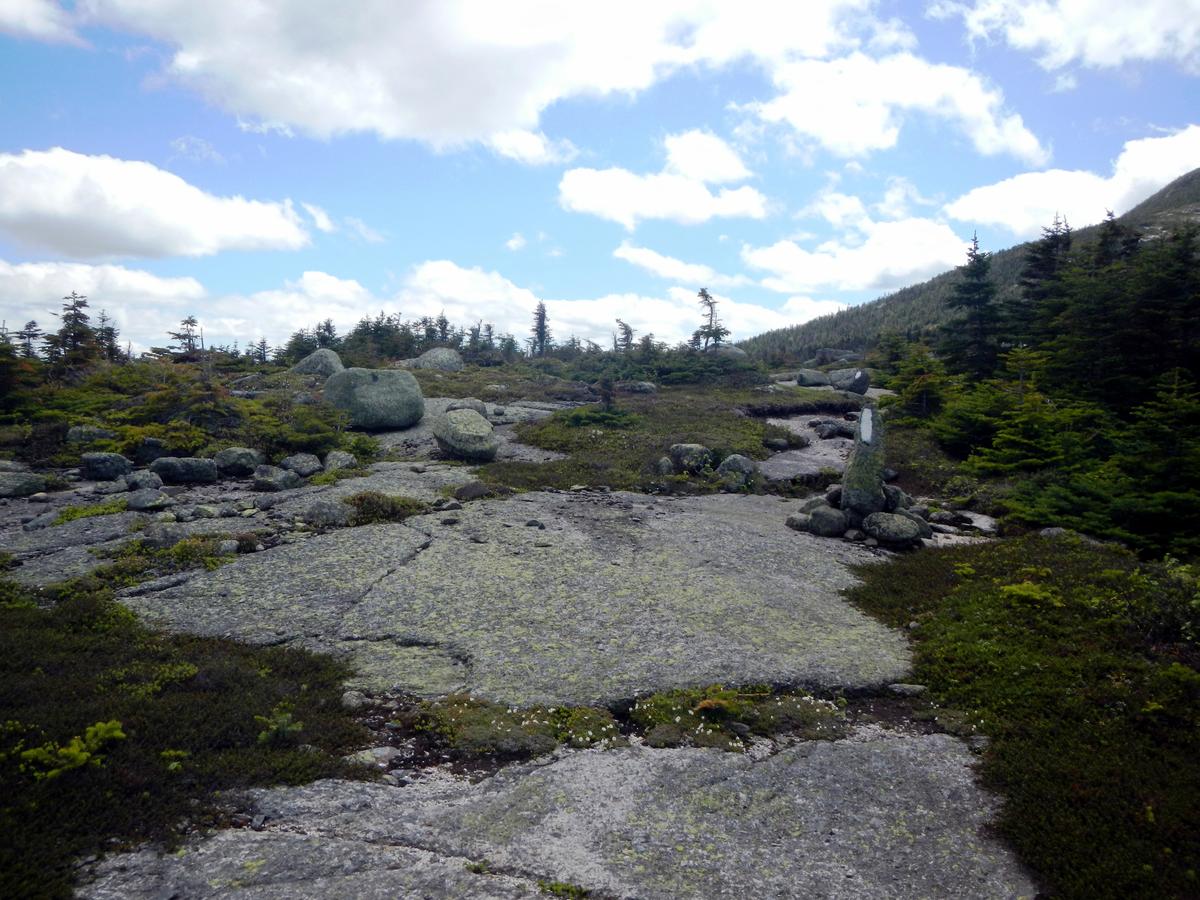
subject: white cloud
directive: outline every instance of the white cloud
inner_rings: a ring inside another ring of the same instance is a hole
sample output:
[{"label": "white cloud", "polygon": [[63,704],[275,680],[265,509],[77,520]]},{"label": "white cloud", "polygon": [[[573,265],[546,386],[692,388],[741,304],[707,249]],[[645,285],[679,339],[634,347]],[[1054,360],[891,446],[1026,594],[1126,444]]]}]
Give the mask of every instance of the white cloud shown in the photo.
[{"label": "white cloud", "polygon": [[771,68],[796,57],[821,58],[863,46],[880,48],[912,45],[912,35],[897,21],[880,22],[873,14],[874,0],[749,0],[736,4],[663,0],[613,0],[604,4],[529,0],[518,7],[475,0],[409,0],[400,15],[388,0],[361,0],[331,12],[282,0],[209,0],[201,5],[187,0],[79,0],[82,21],[147,35],[168,45],[173,52],[166,74],[248,123],[261,122],[322,137],[368,131],[385,138],[415,138],[443,148],[521,130],[536,136],[543,111],[564,99],[635,95],[683,68],[716,68],[751,59]]},{"label": "white cloud", "polygon": [[744,108],[767,122],[785,125],[837,155],[855,158],[896,146],[906,115],[919,114],[950,123],[968,136],[977,151],[985,155],[1010,154],[1038,166],[1045,162],[1049,154],[1018,114],[1006,112],[1002,92],[986,83],[982,77],[962,67],[930,63],[907,52],[878,59],[857,52],[834,60],[799,60],[776,68],[773,81],[781,93],[770,101],[747,104]]},{"label": "white cloud", "polygon": [[698,286],[716,286],[725,287],[749,284],[752,281],[744,276],[728,276],[717,272],[708,265],[689,263],[659,253],[648,248],[634,246],[626,241],[613,251],[613,256],[628,262],[661,278]]},{"label": "white cloud", "polygon": [[988,39],[999,37],[1015,48],[1034,53],[1043,67],[1052,70],[1076,63],[1095,68],[1111,68],[1138,61],[1162,61],[1175,63],[1192,72],[1200,71],[1200,3],[1195,0],[1139,0],[1135,2],[1113,2],[1109,0],[976,0],[972,2],[939,2],[930,7],[930,15],[939,18],[961,16],[970,37]]},{"label": "white cloud", "polygon": [[523,249],[527,244],[526,238],[519,232],[515,232],[505,243],[506,248],[514,252]]},{"label": "white cloud", "polygon": [[499,155],[529,165],[539,165],[567,163],[578,155],[578,149],[568,140],[551,141],[543,133],[520,129],[513,129],[492,134],[487,140],[487,144]]},{"label": "white cloud", "polygon": [[783,293],[804,293],[824,289],[845,290],[890,290],[918,281],[961,264],[964,258],[965,244],[946,224],[923,218],[909,218],[893,221],[875,222],[868,219],[857,226],[860,232],[847,239],[826,241],[810,251],[792,240],[782,240],[766,247],[743,247],[742,258],[747,265],[771,273],[761,281],[764,287]]},{"label": "white cloud", "polygon": [[714,194],[706,182],[723,182],[744,179],[751,174],[734,151],[718,137],[698,130],[665,138],[667,162],[661,173],[641,175],[616,167],[604,169],[576,168],[564,173],[559,185],[559,203],[565,209],[593,214],[634,229],[639,220],[664,219],[686,224],[703,223],[715,217],[737,217],[764,218],[767,211],[767,199],[752,187],[721,188]]},{"label": "white cloud", "polygon": [[324,233],[333,233],[338,229],[326,211],[322,207],[307,203],[300,204],[312,219],[314,226],[320,231]]},{"label": "white cloud", "polygon": [[885,218],[890,219],[909,217],[912,205],[929,206],[936,205],[934,201],[923,196],[912,182],[901,176],[893,176],[888,179],[885,193],[882,199],[872,206],[873,210]]},{"label": "white cloud", "polygon": [[751,173],[733,148],[718,136],[704,130],[691,130],[683,133],[668,136],[664,141],[667,157],[666,171],[696,181],[716,184],[742,181],[750,177]]},{"label": "white cloud", "polygon": [[196,136],[186,135],[171,140],[170,145],[174,152],[173,158],[183,158],[198,162],[224,163],[225,159],[210,142]]},{"label": "white cloud", "polygon": [[801,324],[819,317],[832,314],[846,308],[846,304],[831,300],[819,300],[806,296],[793,296],[786,301],[782,308],[783,312],[793,320],[791,324]]},{"label": "white cloud", "polygon": [[70,15],[53,0],[6,0],[0,6],[0,32],[23,38],[31,38],[47,42],[79,44],[84,43],[74,30]]},{"label": "white cloud", "polygon": [[386,239],[382,234],[371,227],[358,217],[345,217],[344,222],[352,235],[366,243],[384,243]]},{"label": "white cloud", "polygon": [[1022,238],[1036,237],[1043,226],[1049,225],[1055,214],[1065,215],[1073,226],[1080,227],[1100,221],[1108,209],[1118,214],[1125,212],[1176,178],[1190,171],[1200,163],[1200,125],[1192,125],[1168,136],[1142,139],[1127,142],[1113,164],[1111,176],[1102,176],[1089,171],[1056,169],[1021,174],[997,183],[973,189],[945,206],[946,212],[955,219],[971,223],[1000,225]]},{"label": "white cloud", "polygon": [[227,250],[297,249],[310,242],[290,201],[268,202],[210,195],[173,174],[144,162],[128,161],[106,156],[86,156],[57,147],[47,151],[25,151],[20,154],[0,154],[0,228],[19,242],[79,258],[134,256],[204,256]]}]

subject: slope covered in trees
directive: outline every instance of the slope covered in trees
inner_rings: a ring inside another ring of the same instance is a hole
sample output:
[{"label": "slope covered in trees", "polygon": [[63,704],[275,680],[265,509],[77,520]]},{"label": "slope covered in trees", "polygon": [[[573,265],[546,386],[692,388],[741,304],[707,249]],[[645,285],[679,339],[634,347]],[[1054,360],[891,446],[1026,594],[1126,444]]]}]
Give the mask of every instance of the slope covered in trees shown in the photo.
[{"label": "slope covered in trees", "polygon": [[[738,343],[741,348],[772,366],[796,364],[812,357],[819,347],[833,347],[864,350],[875,345],[882,334],[892,331],[909,340],[928,339],[944,324],[956,316],[947,302],[961,276],[957,269],[872,301],[799,325],[770,331]],[[1173,182],[1119,218],[1119,222],[1149,236],[1191,221],[1200,221],[1200,168]],[[1000,302],[1019,296],[1021,275],[1026,254],[1035,242],[1027,242],[992,254],[991,276]],[[1091,226],[1074,232],[1076,244],[1095,239],[1099,226]]]}]

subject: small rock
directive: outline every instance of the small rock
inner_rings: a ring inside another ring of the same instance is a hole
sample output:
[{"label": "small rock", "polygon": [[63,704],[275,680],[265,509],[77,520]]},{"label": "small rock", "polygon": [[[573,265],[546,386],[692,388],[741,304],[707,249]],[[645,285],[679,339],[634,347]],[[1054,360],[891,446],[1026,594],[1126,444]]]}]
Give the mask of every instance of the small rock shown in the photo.
[{"label": "small rock", "polygon": [[697,474],[712,464],[713,454],[709,448],[700,444],[689,444],[681,443],[672,445],[669,449],[668,454],[675,471],[690,474]]},{"label": "small rock", "polygon": [[309,524],[318,527],[342,527],[348,525],[350,521],[350,509],[346,504],[339,501],[326,499],[318,499],[307,508],[303,515],[303,520]]},{"label": "small rock", "polygon": [[43,492],[39,492],[28,497],[28,501],[31,503],[48,503],[51,499],[49,495]]},{"label": "small rock", "polygon": [[367,698],[362,692],[355,690],[351,690],[344,692],[341,698],[341,703],[344,709],[353,710],[359,709],[367,704]]},{"label": "small rock", "polygon": [[82,455],[81,475],[88,480],[103,481],[112,481],[129,473],[132,468],[130,461],[120,454],[103,452],[89,452]]},{"label": "small rock", "polygon": [[222,555],[233,555],[238,552],[239,544],[237,540],[230,539],[226,539],[219,542],[217,546],[218,553]]},{"label": "small rock", "polygon": [[163,510],[175,505],[175,500],[158,489],[152,488],[144,488],[130,492],[126,499],[127,509],[134,511],[154,512]]},{"label": "small rock", "polygon": [[261,452],[251,448],[241,447],[231,447],[222,450],[215,455],[214,460],[220,474],[229,477],[243,477],[251,475],[258,466],[264,464],[265,460]]},{"label": "small rock", "polygon": [[186,531],[173,524],[156,522],[148,525],[143,529],[141,540],[149,546],[159,549],[166,549],[171,547],[183,540],[188,536]]},{"label": "small rock", "polygon": [[258,466],[254,471],[253,486],[255,491],[275,492],[297,488],[303,485],[303,481],[299,475],[292,471],[269,465]]},{"label": "small rock", "polygon": [[532,519],[525,522],[526,527],[534,527],[540,530],[545,530],[545,526],[540,520]]},{"label": "small rock", "polygon": [[479,399],[472,397],[453,400],[446,406],[446,411],[451,411],[459,409],[470,409],[482,416],[486,416],[487,412],[486,405]]},{"label": "small rock", "polygon": [[163,482],[160,476],[153,472],[148,470],[139,470],[124,477],[129,491],[134,491],[152,489],[157,490],[163,486]]},{"label": "small rock", "polygon": [[280,463],[278,467],[294,472],[298,475],[305,478],[322,471],[323,467],[319,458],[312,453],[297,453],[284,458]]},{"label": "small rock", "polygon": [[116,437],[115,433],[102,427],[91,425],[73,425],[68,430],[66,436],[67,443],[77,444],[82,443],[90,443],[101,440],[110,440]]},{"label": "small rock", "polygon": [[356,468],[358,465],[358,458],[352,453],[341,450],[331,450],[326,456],[323,465],[324,471],[331,472],[346,469]]},{"label": "small rock", "polygon": [[94,489],[96,495],[104,496],[122,493],[130,489],[127,481],[126,476],[120,476],[116,480],[97,483]]},{"label": "small rock", "polygon": [[52,526],[54,525],[58,515],[56,511],[50,510],[33,517],[23,523],[22,528],[24,531],[29,532]]},{"label": "small rock", "polygon": [[877,512],[865,517],[861,528],[872,538],[881,543],[891,546],[908,546],[920,539],[921,530],[916,522],[904,516],[893,513]]},{"label": "small rock", "polygon": [[449,516],[441,519],[440,524],[444,526],[453,526],[459,524],[461,520],[455,516]]}]

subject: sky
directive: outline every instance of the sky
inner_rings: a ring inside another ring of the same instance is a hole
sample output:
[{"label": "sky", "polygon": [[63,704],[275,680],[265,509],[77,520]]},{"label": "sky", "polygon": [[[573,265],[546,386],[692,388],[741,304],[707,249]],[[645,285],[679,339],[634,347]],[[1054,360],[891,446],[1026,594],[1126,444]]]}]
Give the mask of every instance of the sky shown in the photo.
[{"label": "sky", "polygon": [[523,339],[538,301],[546,302],[552,335],[610,343],[616,318],[669,344],[686,339],[701,322],[696,293],[707,287],[735,341],[864,302],[961,264],[973,233],[991,251],[1037,236],[1058,212],[1077,228],[1124,211],[1200,163],[1200,0],[912,0],[654,0],[563,3],[559,0],[75,0],[0,0],[0,319],[13,331],[31,319],[52,330],[62,297],[74,290],[114,317],[134,352],[164,343],[183,317],[196,315],[209,344],[283,343],[292,332],[330,318],[342,333],[365,315],[446,316],[463,327],[481,320]]}]

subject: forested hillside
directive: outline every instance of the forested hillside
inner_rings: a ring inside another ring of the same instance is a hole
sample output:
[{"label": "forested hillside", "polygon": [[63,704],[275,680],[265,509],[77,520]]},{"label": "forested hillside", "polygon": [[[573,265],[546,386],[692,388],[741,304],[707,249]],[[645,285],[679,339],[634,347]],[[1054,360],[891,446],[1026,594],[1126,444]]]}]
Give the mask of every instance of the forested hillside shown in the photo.
[{"label": "forested hillside", "polygon": [[[927,339],[954,314],[945,304],[961,276],[956,269],[880,298],[800,325],[769,331],[738,344],[752,356],[774,366],[797,364],[811,358],[819,347],[832,347],[864,350],[874,345],[881,334],[892,331],[908,340]],[[1200,168],[1173,182],[1117,219],[1121,224],[1151,235],[1190,221],[1200,220]],[[1002,302],[1017,295],[1023,262],[1033,242],[1027,242],[994,253],[991,258],[991,277],[997,289],[997,298]],[[1074,232],[1074,242],[1081,243],[1093,240],[1099,226],[1090,226]]]}]

